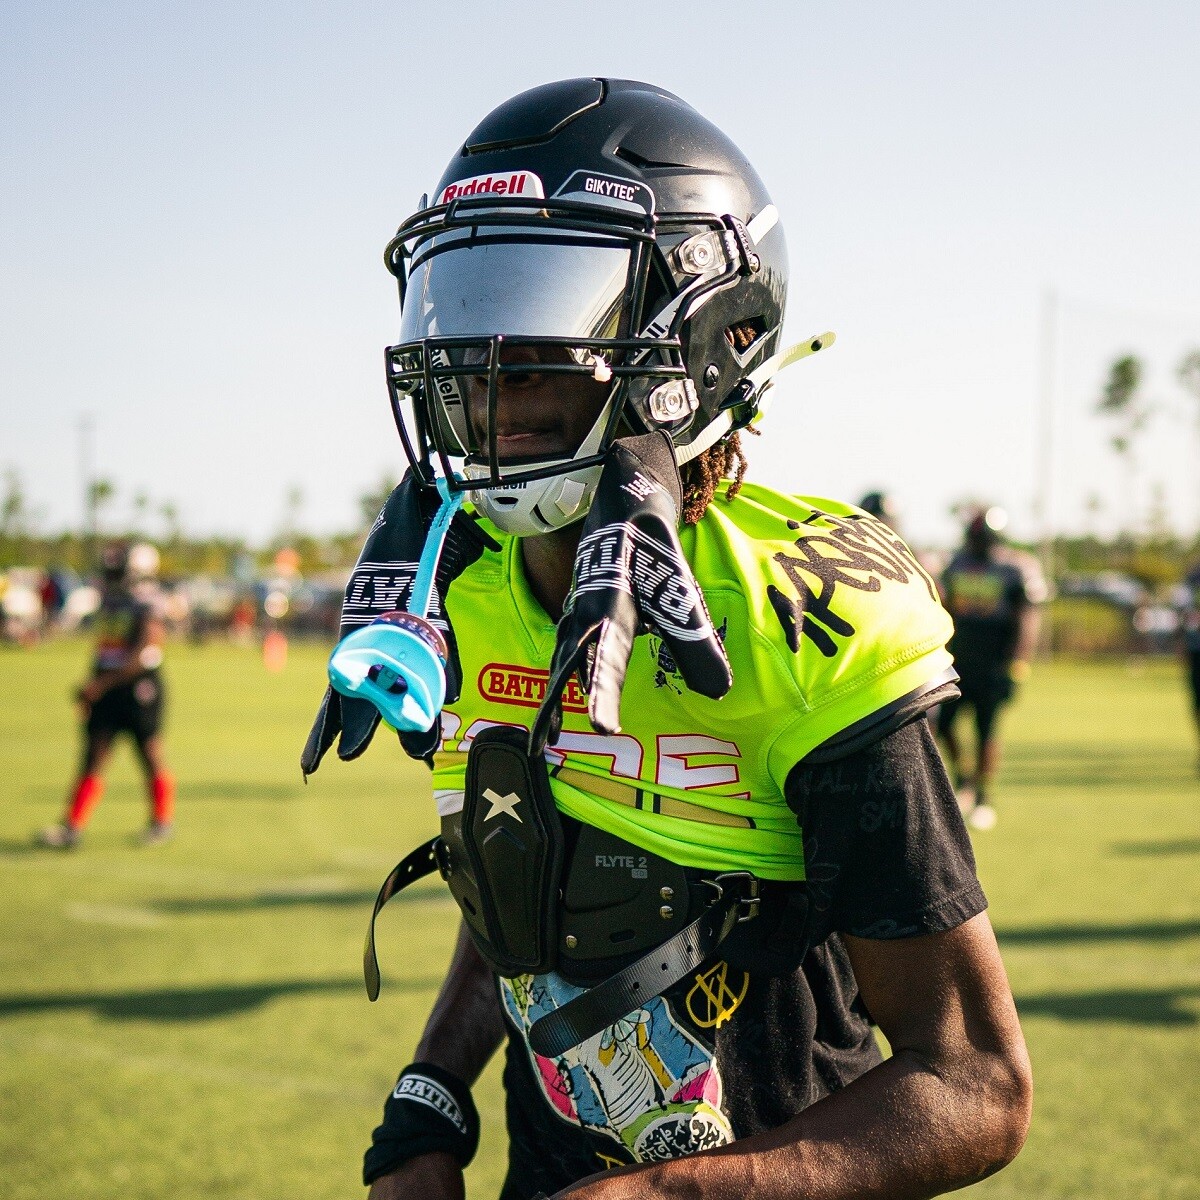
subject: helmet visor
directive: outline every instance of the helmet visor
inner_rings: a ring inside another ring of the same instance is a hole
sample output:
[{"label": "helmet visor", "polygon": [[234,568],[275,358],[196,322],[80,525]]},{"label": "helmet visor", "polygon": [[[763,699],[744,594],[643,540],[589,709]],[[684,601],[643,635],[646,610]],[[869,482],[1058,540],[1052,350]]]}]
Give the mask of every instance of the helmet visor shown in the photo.
[{"label": "helmet visor", "polygon": [[445,231],[416,248],[407,279],[401,326],[401,341],[406,342],[432,337],[489,337],[497,335],[548,337],[610,338],[617,336],[629,281],[631,253],[629,241],[560,231],[537,236],[526,229],[496,229],[475,233],[467,228]]}]

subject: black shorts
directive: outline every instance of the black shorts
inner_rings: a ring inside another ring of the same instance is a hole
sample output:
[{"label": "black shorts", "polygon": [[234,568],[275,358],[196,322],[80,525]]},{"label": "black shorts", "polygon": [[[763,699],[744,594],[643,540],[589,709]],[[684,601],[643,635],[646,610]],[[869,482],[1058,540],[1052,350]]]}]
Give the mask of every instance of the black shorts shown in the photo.
[{"label": "black shorts", "polygon": [[960,669],[960,676],[958,683],[962,701],[974,707],[998,707],[1012,698],[1014,687],[1011,676],[1009,664],[1004,662],[980,671],[968,671]]},{"label": "black shorts", "polygon": [[109,734],[128,732],[138,741],[142,742],[156,735],[160,731],[164,699],[164,691],[161,677],[156,673],[146,675],[131,683],[110,689],[93,705],[86,723],[86,731],[89,736],[102,733]]},{"label": "black shorts", "polygon": [[958,682],[960,697],[941,704],[938,714],[938,732],[944,735],[948,733],[961,707],[966,706],[974,709],[976,724],[982,738],[988,736],[1000,708],[1012,698],[1014,688],[1007,662],[998,662],[972,669],[956,662],[960,675]]}]

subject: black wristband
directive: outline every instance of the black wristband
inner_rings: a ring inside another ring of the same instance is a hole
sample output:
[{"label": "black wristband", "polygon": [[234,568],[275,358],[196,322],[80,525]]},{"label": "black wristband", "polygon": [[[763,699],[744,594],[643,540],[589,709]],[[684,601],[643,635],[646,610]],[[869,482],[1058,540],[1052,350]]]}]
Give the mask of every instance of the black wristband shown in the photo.
[{"label": "black wristband", "polygon": [[427,1063],[414,1063],[402,1070],[395,1087],[385,1103],[383,1121],[373,1132],[371,1146],[364,1156],[363,1183],[367,1185],[419,1155],[440,1151],[450,1153],[463,1168],[471,1161],[478,1147],[481,1124],[469,1088],[464,1082],[438,1066]]}]

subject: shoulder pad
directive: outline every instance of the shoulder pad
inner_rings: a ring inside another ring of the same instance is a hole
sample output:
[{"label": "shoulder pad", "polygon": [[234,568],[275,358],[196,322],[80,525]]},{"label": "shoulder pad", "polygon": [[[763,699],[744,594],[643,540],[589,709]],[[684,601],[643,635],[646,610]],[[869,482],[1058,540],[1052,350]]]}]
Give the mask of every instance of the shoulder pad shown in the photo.
[{"label": "shoulder pad", "polygon": [[786,522],[795,539],[773,555],[774,579],[766,588],[771,607],[794,656],[794,677],[807,705],[770,752],[776,767],[784,772],[807,753],[908,698],[953,679],[952,660],[945,647],[952,632],[952,621],[940,602],[936,584],[906,543],[885,524],[850,505],[805,498],[808,516]]},{"label": "shoulder pad", "polygon": [[852,649],[862,655],[870,642],[872,651],[885,656],[915,633],[929,632],[912,628],[912,617],[944,618],[935,582],[904,541],[881,521],[848,505],[805,499],[810,508],[807,519],[788,519],[787,526],[796,535],[790,547],[772,556],[790,586],[769,585],[768,593],[793,651],[800,652],[804,638],[822,657],[833,658]]}]

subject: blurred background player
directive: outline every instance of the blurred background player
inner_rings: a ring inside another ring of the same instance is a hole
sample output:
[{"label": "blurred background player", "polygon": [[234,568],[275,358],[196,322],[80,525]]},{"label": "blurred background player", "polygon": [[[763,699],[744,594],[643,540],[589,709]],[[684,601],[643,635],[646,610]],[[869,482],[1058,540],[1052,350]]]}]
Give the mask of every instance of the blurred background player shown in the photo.
[{"label": "blurred background player", "polygon": [[149,544],[117,544],[108,545],[101,554],[102,600],[93,622],[98,642],[91,676],[75,693],[84,723],[84,745],[81,767],[61,822],[39,832],[39,844],[65,850],[77,845],[82,831],[104,788],[102,773],[117,735],[126,731],[133,738],[151,806],[150,820],[140,840],[146,845],[165,841],[173,830],[174,780],[165,767],[160,730],[164,695],[160,669],[163,658],[164,628],[156,606],[157,590],[152,580],[158,569],[158,552]]},{"label": "blurred background player", "polygon": [[[1182,641],[1182,651],[1189,677],[1194,715],[1198,738],[1200,738],[1200,562],[1196,562],[1187,574],[1179,589],[1178,606],[1180,610],[1180,633]],[[1200,758],[1196,765],[1200,771]]]},{"label": "blurred background player", "polygon": [[889,495],[881,491],[873,491],[866,494],[860,502],[859,507],[873,516],[882,521],[894,531],[899,533],[899,511]]},{"label": "blurred background player", "polygon": [[[905,538],[901,509],[890,493],[880,490],[866,493],[859,502],[859,507],[888,526],[891,530],[902,538]],[[940,577],[946,562],[946,554],[942,551],[910,544],[908,548],[923,569],[934,579]],[[936,714],[931,712],[929,719],[931,723],[935,722]]]},{"label": "blurred background player", "polygon": [[[959,676],[960,697],[943,703],[938,718],[938,729],[968,823],[978,829],[992,828],[997,815],[989,800],[1001,753],[995,723],[1001,708],[1012,698],[1016,685],[1027,678],[1038,635],[1040,618],[1038,606],[1048,593],[1037,560],[1004,544],[1000,535],[1008,520],[1000,508],[974,511],[966,525],[963,545],[952,557],[942,575],[943,599],[954,621],[955,632],[949,644]],[[973,770],[967,773],[955,722],[963,705],[973,708],[976,738]]]}]

